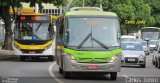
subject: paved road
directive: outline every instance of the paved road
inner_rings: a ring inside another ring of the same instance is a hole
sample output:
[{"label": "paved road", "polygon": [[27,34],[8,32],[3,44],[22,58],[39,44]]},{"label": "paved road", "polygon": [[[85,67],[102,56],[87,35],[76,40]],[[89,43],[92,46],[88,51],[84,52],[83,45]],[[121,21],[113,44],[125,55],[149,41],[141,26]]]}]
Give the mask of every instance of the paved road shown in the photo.
[{"label": "paved road", "polygon": [[[12,79],[16,80],[16,78],[18,78],[18,82],[17,83],[56,83],[99,83],[108,83],[106,82],[113,83],[139,83],[145,81],[147,81],[143,83],[160,83],[160,69],[155,68],[152,64],[151,62],[152,58],[152,55],[148,55],[150,56],[147,56],[147,64],[146,68],[141,68],[138,66],[134,66],[122,67],[121,72],[118,73],[118,79],[115,81],[111,81],[107,75],[106,76],[102,76],[84,75],[76,75],[78,74],[73,75],[73,78],[69,79],[64,79],[62,75],[58,73],[58,67],[55,62],[50,62],[44,59],[41,59],[41,61],[31,61],[29,60],[25,62],[19,62],[18,58],[16,57],[12,57],[4,59],[0,61],[0,77],[4,78],[2,79],[8,79],[5,77],[10,77],[10,79],[12,80]],[[15,77],[13,78],[11,78],[11,77]],[[1,80],[0,83],[2,82]],[[151,81],[153,82],[148,82]]]},{"label": "paved road", "polygon": [[53,72],[61,82],[58,83],[98,83],[96,82],[103,83],[108,83],[106,82],[113,83],[143,83],[141,82],[148,83],[160,83],[160,69],[158,69],[153,66],[151,60],[152,62],[152,55],[148,55],[150,56],[147,56],[147,60],[146,64],[147,62],[146,68],[141,68],[141,67],[134,65],[136,66],[129,66],[123,67],[121,68],[121,72],[118,73],[118,79],[115,81],[111,81],[107,75],[106,76],[102,76],[96,77],[98,76],[91,76],[93,75],[89,76],[88,75],[86,76],[80,76],[79,78],[79,75],[73,75],[74,78],[70,79],[64,79],[62,75],[58,73],[58,66],[54,66],[53,71]]},{"label": "paved road", "polygon": [[35,60],[31,61],[32,60],[28,60],[25,62],[20,62],[18,58],[19,57],[9,57],[1,59],[0,64],[0,76],[1,78],[0,83],[1,83],[3,78],[4,80],[9,79],[16,79],[14,80],[18,79],[18,82],[14,82],[17,83],[56,83],[56,81],[52,78],[51,78],[48,70],[49,66],[54,62],[50,62],[45,59],[41,59],[40,61]]}]

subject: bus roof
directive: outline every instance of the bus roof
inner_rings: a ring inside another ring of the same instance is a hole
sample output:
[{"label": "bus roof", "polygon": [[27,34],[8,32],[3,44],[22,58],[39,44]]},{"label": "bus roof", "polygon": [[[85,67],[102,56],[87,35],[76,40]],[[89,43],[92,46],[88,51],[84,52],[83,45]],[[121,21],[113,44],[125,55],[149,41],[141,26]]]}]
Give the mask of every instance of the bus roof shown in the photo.
[{"label": "bus roof", "polygon": [[115,13],[111,12],[97,11],[92,10],[88,10],[88,11],[83,10],[81,11],[70,11],[65,13],[65,16],[74,16],[79,15],[79,16],[83,15],[90,16],[96,16],[94,15],[99,16],[104,16],[117,17],[117,15]]},{"label": "bus roof", "polygon": [[142,30],[145,29],[156,29],[160,30],[160,28],[158,27],[143,27]]}]

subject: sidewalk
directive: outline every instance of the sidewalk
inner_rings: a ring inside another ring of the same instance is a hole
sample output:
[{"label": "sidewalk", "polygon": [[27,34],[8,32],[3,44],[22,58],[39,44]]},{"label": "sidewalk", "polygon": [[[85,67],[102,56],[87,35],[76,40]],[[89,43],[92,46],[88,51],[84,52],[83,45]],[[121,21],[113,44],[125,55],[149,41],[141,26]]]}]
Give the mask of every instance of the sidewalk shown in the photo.
[{"label": "sidewalk", "polygon": [[17,56],[15,56],[13,51],[5,50],[0,50],[0,61],[8,58],[15,57]]}]

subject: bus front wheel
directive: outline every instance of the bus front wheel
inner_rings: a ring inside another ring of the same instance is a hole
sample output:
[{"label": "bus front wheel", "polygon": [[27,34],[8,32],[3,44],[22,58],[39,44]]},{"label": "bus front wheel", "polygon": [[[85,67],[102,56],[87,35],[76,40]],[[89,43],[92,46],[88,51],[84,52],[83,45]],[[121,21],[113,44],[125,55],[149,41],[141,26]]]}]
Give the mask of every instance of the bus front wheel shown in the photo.
[{"label": "bus front wheel", "polygon": [[59,67],[59,73],[62,74],[63,74],[63,69]]},{"label": "bus front wheel", "polygon": [[25,61],[26,57],[24,56],[20,56],[20,61]]},{"label": "bus front wheel", "polygon": [[116,80],[117,78],[117,72],[111,72],[110,75],[111,80]]},{"label": "bus front wheel", "polygon": [[55,60],[54,59],[54,57],[52,56],[48,56],[48,60],[51,61]]},{"label": "bus front wheel", "polygon": [[71,77],[71,73],[69,72],[64,72],[64,78],[70,78]]}]

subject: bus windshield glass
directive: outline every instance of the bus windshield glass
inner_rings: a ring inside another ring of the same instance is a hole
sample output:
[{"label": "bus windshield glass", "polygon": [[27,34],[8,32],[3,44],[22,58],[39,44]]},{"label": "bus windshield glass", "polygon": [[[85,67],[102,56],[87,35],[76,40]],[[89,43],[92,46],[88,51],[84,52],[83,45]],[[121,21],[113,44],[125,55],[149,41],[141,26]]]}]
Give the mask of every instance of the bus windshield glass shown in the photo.
[{"label": "bus windshield glass", "polygon": [[142,35],[143,38],[141,39],[145,39],[144,40],[148,38],[148,39],[153,40],[158,40],[159,38],[159,32],[142,32],[143,37]]},{"label": "bus windshield glass", "polygon": [[17,21],[16,24],[14,31],[14,37],[15,39],[24,40],[47,40],[52,38],[53,32],[51,29],[51,26],[49,21],[47,22],[36,21],[30,20],[32,21],[26,20],[28,21]]},{"label": "bus windshield glass", "polygon": [[141,34],[142,36],[143,41],[144,40],[147,39],[154,40],[158,40],[159,38],[159,31],[156,29],[146,29],[142,30]]},{"label": "bus windshield glass", "polygon": [[65,41],[67,46],[72,46],[80,48],[103,48],[108,49],[108,47],[119,46],[119,39],[121,38],[118,38],[119,34],[119,23],[118,19],[114,18],[102,18],[98,17],[92,18],[94,17],[90,18],[71,17],[69,18],[68,19],[68,27],[66,31],[65,32]]}]

